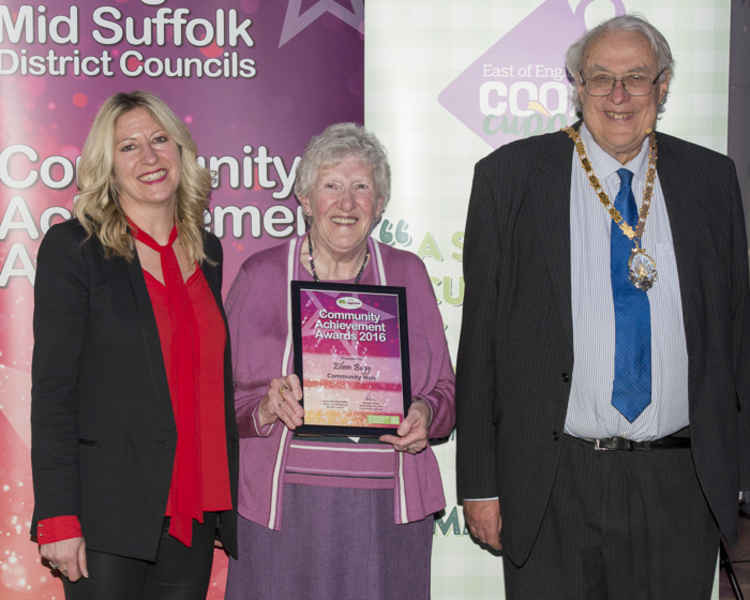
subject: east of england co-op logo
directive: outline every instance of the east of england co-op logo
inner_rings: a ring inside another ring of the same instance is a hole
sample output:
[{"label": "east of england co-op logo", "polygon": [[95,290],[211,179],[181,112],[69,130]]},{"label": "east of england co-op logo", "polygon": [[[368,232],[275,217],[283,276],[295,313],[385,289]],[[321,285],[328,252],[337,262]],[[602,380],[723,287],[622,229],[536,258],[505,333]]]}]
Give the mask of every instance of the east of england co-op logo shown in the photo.
[{"label": "east of england co-op logo", "polygon": [[[564,63],[565,52],[571,43],[586,31],[585,10],[594,2],[601,4],[601,0],[584,0],[572,11],[569,0],[547,0],[478,58],[461,74],[442,91],[438,99],[445,108],[494,148],[519,138],[556,131],[576,120],[572,97],[572,89],[567,79]],[[625,10],[622,0],[608,0],[617,15],[624,14]]]}]

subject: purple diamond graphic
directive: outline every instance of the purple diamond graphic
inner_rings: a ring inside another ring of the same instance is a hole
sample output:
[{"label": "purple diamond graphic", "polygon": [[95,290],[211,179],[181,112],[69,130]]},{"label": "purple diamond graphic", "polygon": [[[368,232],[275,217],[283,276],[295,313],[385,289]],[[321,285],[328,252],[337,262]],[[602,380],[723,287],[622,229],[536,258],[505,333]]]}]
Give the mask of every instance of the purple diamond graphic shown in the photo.
[{"label": "purple diamond graphic", "polygon": [[[570,44],[586,31],[584,15],[586,9],[594,0],[583,0],[573,13],[567,0],[547,0],[490,48],[443,90],[437,99],[445,108],[494,148],[519,138],[558,130],[574,120],[575,116],[570,87],[566,77],[564,55]],[[611,0],[617,15],[626,14],[622,0]]]}]

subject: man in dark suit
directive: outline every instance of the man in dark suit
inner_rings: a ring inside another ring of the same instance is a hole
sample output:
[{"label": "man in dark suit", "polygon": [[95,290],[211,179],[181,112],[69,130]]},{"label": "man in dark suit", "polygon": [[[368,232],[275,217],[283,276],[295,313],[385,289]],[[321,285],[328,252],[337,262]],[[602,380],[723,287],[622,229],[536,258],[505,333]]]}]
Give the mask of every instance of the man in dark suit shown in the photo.
[{"label": "man in dark suit", "polygon": [[479,542],[503,552],[507,598],[626,599],[709,598],[720,537],[736,538],[737,491],[750,485],[743,457],[750,456],[746,435],[750,412],[747,373],[750,316],[747,253],[742,206],[734,165],[727,157],[653,130],[668,93],[673,61],[668,43],[654,27],[635,16],[614,17],[591,31],[568,50],[567,63],[583,122],[566,131],[522,140],[500,148],[476,164],[464,246],[465,301],[457,370],[457,489],[469,530]]}]

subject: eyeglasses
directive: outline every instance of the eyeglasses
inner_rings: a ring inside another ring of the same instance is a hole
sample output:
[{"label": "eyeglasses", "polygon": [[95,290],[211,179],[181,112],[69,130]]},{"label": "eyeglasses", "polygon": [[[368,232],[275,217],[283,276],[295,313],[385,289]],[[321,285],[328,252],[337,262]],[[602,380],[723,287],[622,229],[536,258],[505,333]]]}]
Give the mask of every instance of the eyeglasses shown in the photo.
[{"label": "eyeglasses", "polygon": [[636,73],[631,74],[618,78],[605,74],[601,74],[595,75],[588,79],[585,79],[582,72],[579,73],[581,78],[582,84],[587,92],[590,96],[599,97],[607,96],[612,93],[618,80],[622,84],[624,91],[633,96],[642,96],[650,93],[654,84],[658,81],[666,69],[662,69],[656,77],[652,80],[642,74]]}]

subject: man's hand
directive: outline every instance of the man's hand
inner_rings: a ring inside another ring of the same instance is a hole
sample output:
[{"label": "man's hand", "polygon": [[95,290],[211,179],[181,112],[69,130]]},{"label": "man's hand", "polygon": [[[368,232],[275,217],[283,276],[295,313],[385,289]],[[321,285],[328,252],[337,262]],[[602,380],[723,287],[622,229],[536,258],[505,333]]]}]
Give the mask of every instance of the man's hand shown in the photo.
[{"label": "man's hand", "polygon": [[502,545],[500,539],[500,535],[502,527],[502,521],[500,509],[500,504],[498,499],[492,499],[490,500],[464,500],[463,505],[464,518],[471,534],[475,539],[495,550],[502,551]]},{"label": "man's hand", "polygon": [[46,560],[51,568],[58,571],[72,582],[76,581],[82,576],[88,578],[89,574],[87,568],[85,542],[83,537],[76,537],[45,544],[41,544],[39,548],[42,558]]}]

